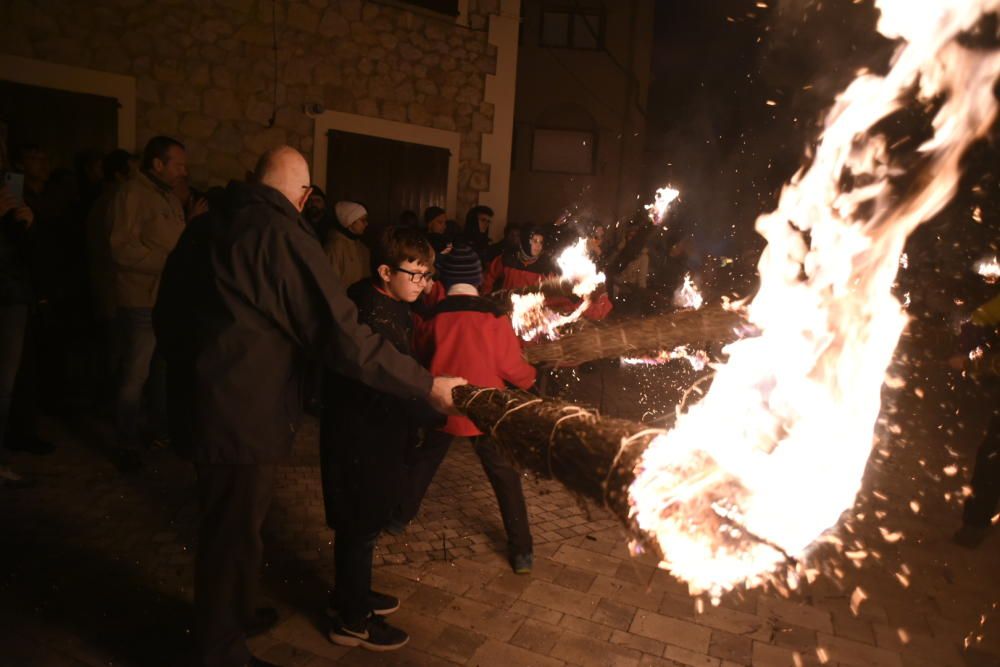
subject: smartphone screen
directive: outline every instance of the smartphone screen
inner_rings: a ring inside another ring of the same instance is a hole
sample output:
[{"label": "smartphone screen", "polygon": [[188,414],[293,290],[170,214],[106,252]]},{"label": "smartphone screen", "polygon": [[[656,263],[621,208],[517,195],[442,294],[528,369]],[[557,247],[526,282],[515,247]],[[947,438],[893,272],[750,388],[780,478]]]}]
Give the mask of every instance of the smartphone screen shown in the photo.
[{"label": "smartphone screen", "polygon": [[4,184],[7,188],[8,191],[14,198],[19,206],[23,204],[23,196],[24,178],[23,174],[10,172],[6,172],[4,176]]}]

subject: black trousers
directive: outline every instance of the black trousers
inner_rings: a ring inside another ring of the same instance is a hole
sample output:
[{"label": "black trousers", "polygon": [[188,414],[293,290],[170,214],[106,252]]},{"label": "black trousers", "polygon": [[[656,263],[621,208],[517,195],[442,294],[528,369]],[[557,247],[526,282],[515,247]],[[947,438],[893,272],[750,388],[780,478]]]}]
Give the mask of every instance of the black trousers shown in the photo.
[{"label": "black trousers", "polygon": [[963,520],[966,525],[978,527],[988,527],[992,518],[1000,509],[1000,413],[994,413],[984,438],[977,452],[976,461],[971,484],[973,493],[965,502]]},{"label": "black trousers", "polygon": [[416,516],[428,488],[450,447],[454,436],[435,430],[430,430],[423,442],[409,451],[406,456],[407,472],[405,487],[401,495],[399,519],[405,523],[413,520]]},{"label": "black trousers", "polygon": [[337,612],[342,622],[354,626],[368,617],[372,611],[370,596],[372,576],[373,553],[378,533],[359,533],[346,530],[336,530],[334,547],[335,571],[335,585],[330,604]]},{"label": "black trousers", "polygon": [[263,557],[261,529],[272,498],[276,469],[274,465],[221,465],[197,464],[200,521],[195,569],[195,626],[198,645],[198,667],[243,667],[252,656],[246,644],[245,628],[255,608]]},{"label": "black trousers", "polygon": [[[511,554],[522,554],[532,552],[533,544],[520,473],[500,450],[496,442],[485,436],[472,437],[473,445],[495,494],[508,540],[508,548]],[[410,459],[409,478],[406,497],[403,503],[402,518],[407,521],[415,517],[424,496],[454,437],[438,430],[430,433],[424,446],[414,449]]]}]

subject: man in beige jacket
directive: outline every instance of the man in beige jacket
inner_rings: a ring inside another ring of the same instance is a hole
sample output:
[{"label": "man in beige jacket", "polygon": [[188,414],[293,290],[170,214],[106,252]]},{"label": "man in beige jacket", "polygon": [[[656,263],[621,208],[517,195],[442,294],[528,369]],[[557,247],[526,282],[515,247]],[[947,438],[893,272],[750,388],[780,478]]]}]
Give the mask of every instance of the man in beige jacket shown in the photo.
[{"label": "man in beige jacket", "polygon": [[361,238],[368,224],[367,210],[360,204],[348,201],[339,201],[334,208],[336,221],[329,233],[324,246],[335,273],[340,279],[343,287],[348,287],[360,280],[371,276],[370,252]]},{"label": "man in beige jacket", "polygon": [[[169,137],[157,136],[149,141],[144,150],[141,169],[120,187],[110,207],[110,255],[114,264],[116,315],[120,346],[120,372],[116,405],[116,419],[120,445],[127,467],[139,465],[137,455],[143,389],[150,377],[150,367],[155,347],[155,339],[150,314],[156,299],[161,274],[168,255],[174,248],[185,226],[185,217],[181,203],[172,192],[175,185],[187,177],[186,154],[183,144]],[[156,419],[166,420],[162,409]]]}]

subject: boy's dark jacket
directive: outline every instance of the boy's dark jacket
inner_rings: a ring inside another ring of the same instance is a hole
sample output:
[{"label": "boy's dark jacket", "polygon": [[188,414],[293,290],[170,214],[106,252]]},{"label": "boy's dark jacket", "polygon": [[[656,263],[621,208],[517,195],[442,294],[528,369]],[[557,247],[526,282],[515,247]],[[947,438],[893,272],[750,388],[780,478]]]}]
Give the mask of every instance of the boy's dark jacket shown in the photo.
[{"label": "boy's dark jacket", "polygon": [[[320,439],[322,484],[328,525],[337,530],[349,530],[364,533],[377,531],[388,523],[405,480],[404,456],[415,441],[418,427],[441,425],[446,419],[420,399],[402,399],[370,388],[351,378],[330,372],[325,377]],[[347,294],[357,306],[359,322],[367,325],[403,353],[412,356],[413,325],[410,304],[392,299],[367,279],[350,286]]]}]

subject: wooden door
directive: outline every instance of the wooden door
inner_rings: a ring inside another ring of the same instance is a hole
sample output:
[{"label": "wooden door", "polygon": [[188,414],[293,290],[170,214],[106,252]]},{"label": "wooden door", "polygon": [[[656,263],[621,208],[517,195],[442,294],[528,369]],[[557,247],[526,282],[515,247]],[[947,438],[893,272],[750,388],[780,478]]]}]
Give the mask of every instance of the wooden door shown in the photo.
[{"label": "wooden door", "polygon": [[[402,210],[414,210],[419,217],[427,206],[446,206],[449,153],[448,149],[334,130],[328,133],[328,159],[326,191],[331,205],[340,200],[356,201],[365,205],[369,213],[369,238],[374,238],[387,225],[396,223]],[[450,217],[457,217],[457,212],[447,211]]]}]

